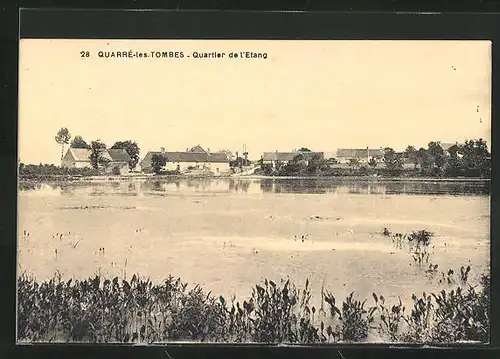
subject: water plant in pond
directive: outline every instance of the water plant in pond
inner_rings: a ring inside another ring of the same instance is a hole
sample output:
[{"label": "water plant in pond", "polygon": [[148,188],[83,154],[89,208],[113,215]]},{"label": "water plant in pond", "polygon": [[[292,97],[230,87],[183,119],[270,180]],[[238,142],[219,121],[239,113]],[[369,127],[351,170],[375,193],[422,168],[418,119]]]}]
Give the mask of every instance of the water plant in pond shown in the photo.
[{"label": "water plant in pond", "polygon": [[255,286],[250,297],[241,302],[206,293],[199,285],[188,290],[187,284],[171,276],[161,283],[153,283],[136,275],[130,280],[108,279],[98,275],[84,280],[64,280],[57,274],[51,280],[40,282],[24,273],[18,279],[18,339],[22,341],[47,342],[53,341],[72,342],[141,342],[150,343],[172,341],[292,343],[366,342],[371,333],[377,333],[392,342],[445,342],[467,340],[486,342],[489,338],[489,276],[483,275],[479,286],[460,286],[450,291],[444,289],[439,293],[413,296],[413,306],[408,314],[400,301],[391,307],[382,295],[373,293],[374,306],[365,308],[366,300],[357,300],[352,292],[338,307],[333,294],[324,290],[326,309],[323,314],[310,304],[311,296],[309,281],[300,290],[289,280],[282,280],[278,283],[268,280]]},{"label": "water plant in pond", "polygon": [[[430,262],[432,252],[432,248],[430,248],[431,240],[434,236],[434,233],[430,232],[425,229],[411,232],[412,233],[404,234],[399,232],[392,234],[388,228],[384,228],[380,233],[384,236],[390,237],[395,248],[401,250],[406,251],[411,254],[413,261],[419,268],[424,269]],[[428,271],[433,267],[429,267]]]},{"label": "water plant in pond", "polygon": [[[376,304],[369,309],[369,313],[371,318],[376,314],[378,314],[380,319],[377,324],[372,327],[377,330],[379,334],[388,336],[388,339],[392,342],[397,342],[399,339],[401,325],[405,312],[405,308],[402,303],[400,298],[398,297],[399,303],[394,305],[390,308],[385,305],[385,299],[382,295],[378,296],[376,293],[372,293],[375,303]],[[372,318],[370,322],[374,322]]]}]

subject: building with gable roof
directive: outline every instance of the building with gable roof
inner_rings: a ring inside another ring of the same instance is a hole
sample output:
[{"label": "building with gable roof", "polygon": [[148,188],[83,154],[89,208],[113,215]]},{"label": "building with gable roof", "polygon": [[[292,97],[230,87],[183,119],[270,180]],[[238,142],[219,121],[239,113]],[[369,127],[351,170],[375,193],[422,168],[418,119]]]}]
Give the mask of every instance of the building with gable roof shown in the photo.
[{"label": "building with gable roof", "polygon": [[346,149],[338,149],[337,151],[336,158],[339,163],[348,163],[352,160],[356,160],[360,163],[368,163],[372,158],[378,162],[382,162],[384,154],[382,149],[371,149],[367,148],[361,149],[350,148]]},{"label": "building with gable roof", "polygon": [[264,152],[262,156],[262,162],[266,164],[271,164],[275,168],[277,163],[285,164],[293,160],[297,156],[302,155],[304,161],[307,163],[315,156],[319,157],[320,159],[324,159],[324,152],[297,151],[289,152],[280,152],[276,151],[274,152]]},{"label": "building with gable roof", "polygon": [[[112,173],[117,167],[121,174],[125,174],[129,172],[129,162],[131,158],[124,149],[106,149],[102,155],[106,162],[106,166],[103,167],[105,173]],[[61,162],[61,167],[66,168],[93,168],[90,159],[91,152],[89,149],[75,148],[69,148]]]},{"label": "building with gable roof", "polygon": [[167,151],[163,148],[159,151],[152,151],[148,152],[140,164],[143,172],[148,173],[152,173],[152,158],[154,154],[164,156],[166,160],[165,170],[174,171],[178,171],[182,173],[205,173],[215,175],[222,175],[230,173],[230,161],[226,154],[221,152],[215,153],[210,152],[210,148],[206,150],[199,145],[197,145],[182,152],[171,152]]}]

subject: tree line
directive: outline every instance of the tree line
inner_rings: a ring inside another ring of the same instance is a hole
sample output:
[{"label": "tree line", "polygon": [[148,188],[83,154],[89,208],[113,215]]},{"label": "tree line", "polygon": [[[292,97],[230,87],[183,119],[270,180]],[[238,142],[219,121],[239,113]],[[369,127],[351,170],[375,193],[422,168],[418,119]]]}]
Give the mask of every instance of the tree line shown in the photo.
[{"label": "tree line", "polygon": [[[68,129],[63,127],[56,133],[55,140],[61,147],[61,162],[63,158],[65,146],[69,145],[70,148],[83,149],[88,149],[90,152],[89,157],[92,167],[96,169],[107,166],[109,160],[104,155],[107,149],[106,144],[100,140],[92,140],[89,145],[80,135],[76,135],[73,139]],[[128,165],[130,170],[134,169],[140,160],[140,149],[136,141],[128,140],[123,141],[116,141],[109,149],[122,149],[126,151],[130,158]]]},{"label": "tree line", "polygon": [[408,163],[413,164],[413,170],[419,174],[424,176],[439,177],[468,177],[489,178],[491,175],[491,155],[488,149],[486,141],[482,139],[473,140],[467,140],[462,144],[456,144],[445,150],[444,150],[439,142],[429,142],[427,149],[423,148],[418,149],[409,145],[403,153],[397,153],[389,147],[384,152],[384,163],[391,174],[398,175],[402,172],[404,163]]},{"label": "tree line", "polygon": [[307,156],[307,152],[312,152],[308,148],[302,147],[291,161],[285,162],[276,161],[274,167],[260,159],[260,174],[267,175],[288,176],[327,175],[381,175],[394,177],[399,176],[444,177],[462,177],[491,178],[491,156],[486,143],[483,139],[473,140],[467,140],[462,144],[456,144],[445,150],[439,142],[431,141],[427,147],[417,149],[413,146],[409,146],[402,152],[397,152],[392,148],[388,147],[383,150],[383,155],[377,159],[373,157],[364,165],[357,159],[350,159],[348,164],[350,168],[346,169],[339,168],[337,159],[325,159],[318,154]]}]

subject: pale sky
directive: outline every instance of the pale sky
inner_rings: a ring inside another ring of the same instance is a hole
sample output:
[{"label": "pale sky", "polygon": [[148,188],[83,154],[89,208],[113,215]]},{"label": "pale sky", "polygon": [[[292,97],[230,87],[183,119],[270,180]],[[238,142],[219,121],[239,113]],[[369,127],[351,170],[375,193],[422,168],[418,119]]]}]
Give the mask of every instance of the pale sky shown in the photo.
[{"label": "pale sky", "polygon": [[[473,138],[482,138],[490,142],[491,108],[491,43],[487,41],[273,41],[208,40],[65,40],[25,39],[20,42],[19,111],[19,159],[25,163],[60,163],[60,147],[54,140],[57,131],[64,125],[73,136],[80,135],[88,142],[101,138],[109,147],[117,140],[137,140],[143,158],[149,150],[181,151],[198,144],[213,151],[226,148],[236,152],[246,143],[250,159],[258,159],[264,151],[290,151],[304,146],[316,151],[334,152],[338,148],[392,147],[401,151],[408,145],[425,148],[429,141],[453,142]],[[192,57],[180,59],[98,58],[98,51],[129,51],[150,52],[155,51],[181,51]],[[229,59],[228,53],[242,51],[267,52],[268,59]],[[226,53],[225,59],[196,59],[191,56],[194,51],[217,51]],[[81,50],[90,51],[90,58],[80,58]]]}]

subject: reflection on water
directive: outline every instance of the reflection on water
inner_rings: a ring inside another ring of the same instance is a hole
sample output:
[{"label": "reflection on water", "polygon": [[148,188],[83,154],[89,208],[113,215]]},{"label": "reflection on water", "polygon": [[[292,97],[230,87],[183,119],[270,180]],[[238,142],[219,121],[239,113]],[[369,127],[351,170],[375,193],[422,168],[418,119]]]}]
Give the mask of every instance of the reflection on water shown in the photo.
[{"label": "reflection on water", "polygon": [[[289,277],[296,283],[305,283],[307,278],[314,287],[313,298],[321,298],[321,283],[340,298],[354,290],[360,298],[369,298],[374,290],[380,291],[390,301],[407,298],[411,307],[411,293],[434,291],[433,283],[415,267],[408,253],[395,250],[389,239],[377,234],[386,226],[393,232],[409,233],[413,230],[425,229],[436,234],[433,262],[446,269],[456,269],[468,262],[477,274],[489,265],[490,226],[489,183],[474,182],[402,181],[330,179],[258,179],[240,178],[159,180],[154,177],[148,180],[94,181],[77,181],[61,183],[21,183],[19,199],[19,234],[25,230],[31,233],[30,238],[20,236],[18,240],[20,272],[32,273],[41,279],[50,278],[57,270],[65,277],[78,278],[90,276],[96,271],[122,277],[125,273],[139,273],[159,282],[170,273],[190,283],[199,283],[208,291],[229,297],[233,295],[246,296],[254,285],[265,278],[276,280]],[[67,233],[67,239],[54,240],[56,233]],[[97,255],[102,246],[106,246],[106,255]],[[303,235],[307,237],[305,242],[294,240]]]},{"label": "reflection on water", "polygon": [[348,181],[336,180],[312,179],[298,179],[294,180],[284,179],[265,179],[261,181],[261,189],[263,192],[278,193],[313,193],[317,194],[332,193],[364,194],[387,195],[391,194],[446,195],[489,195],[490,191],[490,185],[489,181],[403,181],[374,181],[352,180]]},{"label": "reflection on water", "polygon": [[390,195],[395,194],[418,195],[490,195],[490,181],[406,181],[370,180],[304,179],[215,179],[199,178],[197,179],[154,179],[142,180],[97,182],[85,181],[44,183],[28,182],[19,182],[19,191],[33,191],[37,192],[54,191],[61,195],[70,196],[86,193],[91,196],[118,195],[126,196],[149,195],[183,192],[230,193],[253,193],[298,194],[302,193],[317,194],[335,193],[340,194],[357,194]]}]

